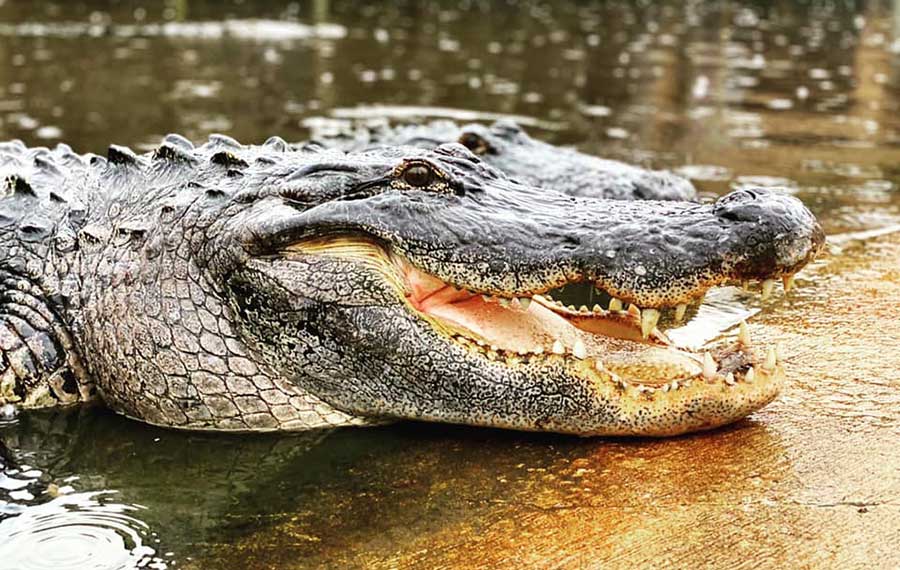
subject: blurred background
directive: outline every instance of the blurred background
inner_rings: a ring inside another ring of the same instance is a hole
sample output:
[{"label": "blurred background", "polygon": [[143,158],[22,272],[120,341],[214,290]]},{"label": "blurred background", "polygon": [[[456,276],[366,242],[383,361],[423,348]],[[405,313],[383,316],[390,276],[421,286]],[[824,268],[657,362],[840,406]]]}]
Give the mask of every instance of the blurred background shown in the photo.
[{"label": "blurred background", "polygon": [[416,2],[194,0],[65,2],[0,0],[0,139],[19,138],[31,145],[51,145],[64,140],[78,151],[103,153],[110,142],[150,149],[167,132],[179,132],[195,140],[224,131],[246,143],[261,142],[274,133],[292,141],[306,138],[310,127],[332,127],[335,120],[372,121],[448,117],[464,121],[511,116],[542,138],[613,158],[681,171],[707,192],[720,193],[742,184],[784,185],[796,191],[822,215],[829,233],[870,228],[900,221],[897,187],[900,169],[900,1],[652,2],[494,2],[469,0]]}]

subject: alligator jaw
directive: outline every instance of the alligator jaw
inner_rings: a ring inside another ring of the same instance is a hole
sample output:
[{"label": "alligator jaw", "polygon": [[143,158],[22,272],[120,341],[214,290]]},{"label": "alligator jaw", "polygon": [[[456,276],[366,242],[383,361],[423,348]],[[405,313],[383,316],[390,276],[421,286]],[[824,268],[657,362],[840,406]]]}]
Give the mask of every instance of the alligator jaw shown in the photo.
[{"label": "alligator jaw", "polygon": [[[698,353],[677,348],[654,326],[645,336],[636,306],[629,311],[606,311],[598,307],[588,311],[569,311],[544,297],[504,299],[458,289],[421,270],[400,255],[366,238],[347,237],[299,242],[282,251],[284,256],[335,256],[365,264],[396,290],[398,301],[406,311],[417,316],[423,327],[435,331],[447,346],[431,349],[461,353],[485,367],[502,367],[509,372],[539,375],[545,370],[563,371],[571,382],[583,385],[596,400],[597,416],[572,423],[548,418],[537,424],[507,423],[494,417],[482,424],[528,430],[549,430],[580,435],[626,435],[665,436],[717,427],[740,419],[776,398],[785,375],[773,348],[762,360],[756,355],[744,325],[738,343],[713,353]],[[445,417],[426,417],[422,419],[446,421]]]}]

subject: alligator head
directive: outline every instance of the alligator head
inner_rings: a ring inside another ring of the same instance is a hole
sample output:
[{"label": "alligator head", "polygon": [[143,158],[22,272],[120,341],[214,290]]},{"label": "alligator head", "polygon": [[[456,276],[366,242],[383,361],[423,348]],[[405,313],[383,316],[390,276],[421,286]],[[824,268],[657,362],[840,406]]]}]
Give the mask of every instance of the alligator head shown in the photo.
[{"label": "alligator head", "polygon": [[430,149],[446,143],[458,142],[511,178],[533,186],[552,189],[576,196],[620,200],[660,200],[683,201],[696,199],[696,191],[689,181],[668,171],[644,169],[618,161],[605,159],[545,143],[530,136],[512,120],[500,120],[489,126],[474,123],[460,126],[450,121],[435,121],[421,125],[415,124],[376,128],[358,128],[336,135],[314,128],[312,135],[317,142],[326,146],[350,150],[357,150],[379,146],[413,146]]},{"label": "alligator head", "polygon": [[[219,223],[239,240],[214,244],[218,256],[234,248],[220,281],[244,336],[258,357],[335,408],[356,416],[414,419],[590,435],[667,435],[710,428],[737,420],[776,397],[784,373],[773,350],[757,353],[744,332],[738,344],[705,355],[677,349],[654,327],[662,309],[681,307],[702,297],[709,288],[729,281],[787,279],[814,257],[823,242],[823,233],[811,213],[795,198],[766,190],[740,190],[707,205],[684,202],[623,202],[576,196],[514,182],[461,146],[450,143],[432,151],[398,148],[351,155],[325,152],[273,183],[246,208]],[[549,300],[555,289],[576,283],[588,283],[615,298],[609,311],[598,307],[571,311]]]}]

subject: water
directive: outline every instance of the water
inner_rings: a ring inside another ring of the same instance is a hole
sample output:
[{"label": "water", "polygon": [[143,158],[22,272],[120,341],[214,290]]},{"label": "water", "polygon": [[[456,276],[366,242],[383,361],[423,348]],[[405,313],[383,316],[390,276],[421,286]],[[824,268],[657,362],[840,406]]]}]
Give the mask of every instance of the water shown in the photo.
[{"label": "water", "polygon": [[[222,131],[244,142],[261,142],[273,134],[300,141],[315,127],[361,122],[449,118],[466,121],[513,117],[540,138],[611,158],[675,170],[691,178],[707,198],[747,185],[777,186],[799,197],[813,209],[831,237],[832,259],[855,254],[853,245],[900,225],[900,2],[654,2],[585,4],[577,2],[397,2],[378,5],[322,0],[305,3],[171,0],[162,4],[0,1],[0,139],[19,138],[34,146],[64,141],[80,151],[103,153],[110,142],[148,150],[170,131],[197,140]],[[10,450],[0,461],[9,466],[0,483],[0,568],[227,568],[234,557],[257,567],[355,565],[425,556],[413,535],[438,535],[445,525],[475,537],[499,524],[484,507],[527,495],[528,508],[555,509],[552,487],[581,484],[558,465],[594,465],[599,455],[627,463],[638,447],[653,455],[653,444],[579,442],[563,438],[414,425],[279,437],[219,437],[158,430],[93,409],[21,414],[0,411],[0,438]],[[833,279],[826,259],[799,276],[800,291],[787,300],[779,293],[767,302],[732,287],[712,292],[692,321],[671,335],[695,347],[730,333],[739,320],[760,312],[769,322],[783,311],[819,310],[825,303],[809,285]],[[764,428],[750,426],[751,437],[765,439]]]}]

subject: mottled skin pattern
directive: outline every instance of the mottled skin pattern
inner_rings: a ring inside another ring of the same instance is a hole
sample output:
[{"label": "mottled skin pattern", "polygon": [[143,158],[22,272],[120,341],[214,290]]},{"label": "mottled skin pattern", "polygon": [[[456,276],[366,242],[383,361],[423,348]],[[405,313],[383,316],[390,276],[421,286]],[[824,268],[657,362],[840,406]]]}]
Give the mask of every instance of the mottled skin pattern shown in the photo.
[{"label": "mottled skin pattern", "polygon": [[311,139],[316,143],[331,148],[346,150],[360,150],[382,146],[413,146],[430,149],[446,143],[458,142],[509,177],[529,185],[555,190],[574,196],[620,200],[660,200],[683,201],[696,200],[696,191],[689,181],[668,171],[650,170],[556,146],[532,138],[514,122],[502,119],[489,126],[478,124],[459,125],[451,121],[441,120],[422,125],[413,124],[390,127],[386,125],[352,127],[336,132],[322,128],[314,128]]},{"label": "mottled skin pattern", "polygon": [[[388,267],[395,255],[459,288],[510,296],[537,293],[572,280],[593,279],[642,306],[667,306],[727,279],[760,278],[796,271],[818,251],[822,236],[814,217],[795,199],[766,191],[734,193],[714,204],[604,201],[514,183],[458,144],[427,151],[408,147],[347,154],[317,149],[293,151],[278,137],[252,148],[217,134],[200,148],[174,134],[153,152],[139,157],[124,147],[110,147],[107,157],[74,154],[65,144],[53,149],[26,149],[19,141],[0,145],[4,190],[0,204],[0,349],[2,353],[0,401],[39,407],[100,397],[113,410],[153,424],[207,430],[285,430],[361,424],[407,418],[577,433],[676,433],[737,419],[773,396],[774,382],[709,396],[701,385],[643,403],[599,373],[585,371],[585,361],[559,356],[484,355],[467,342],[427,323],[406,305]],[[308,244],[333,240],[362,244],[363,255],[345,255],[333,247],[320,251]],[[425,180],[407,175],[413,166],[430,173]],[[733,358],[736,367],[751,358],[750,353]]]}]

